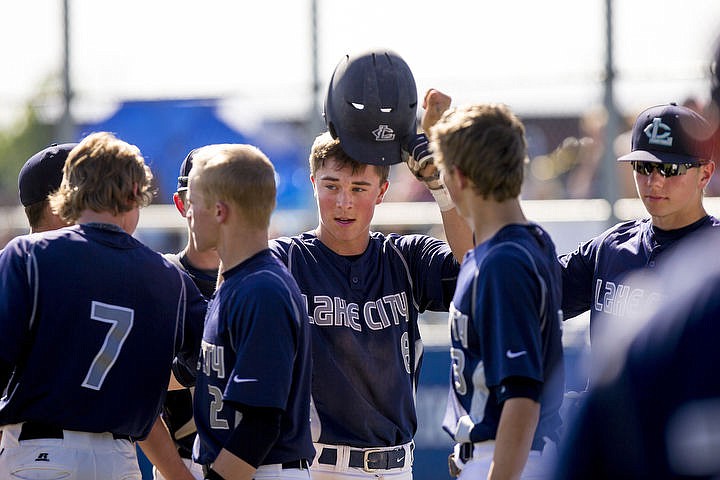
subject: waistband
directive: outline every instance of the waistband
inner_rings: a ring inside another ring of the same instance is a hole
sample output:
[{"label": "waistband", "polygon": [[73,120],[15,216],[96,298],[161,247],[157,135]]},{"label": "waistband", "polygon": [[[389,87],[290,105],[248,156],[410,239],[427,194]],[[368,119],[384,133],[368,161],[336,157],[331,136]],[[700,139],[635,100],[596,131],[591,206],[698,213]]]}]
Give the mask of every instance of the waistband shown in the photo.
[{"label": "waistband", "polygon": [[326,465],[333,465],[339,468],[360,468],[369,473],[386,470],[401,469],[412,465],[413,458],[414,442],[398,446],[371,448],[358,448],[341,445],[314,444],[319,454],[316,458],[316,463]]},{"label": "waistband", "polygon": [[[290,469],[309,470],[309,461],[306,459],[300,459],[295,461],[285,462],[278,464],[262,465],[258,467],[258,470],[265,469],[277,468],[282,469]],[[202,465],[203,475],[207,475],[212,465]]]},{"label": "waistband", "polygon": [[[459,458],[462,462],[466,462],[474,457],[475,451],[479,449],[487,450],[489,448],[491,452],[494,448],[495,441],[493,440],[474,443],[459,443]],[[552,441],[545,437],[534,440],[531,447],[531,453],[542,454],[546,443]]]},{"label": "waistband", "polygon": [[[18,441],[41,439],[49,439],[53,438],[58,439],[63,439],[65,436],[65,430],[60,427],[55,426],[39,422],[29,421],[23,423],[20,430]],[[133,440],[129,435],[125,435],[107,432],[112,435],[113,439],[118,440],[126,440],[132,442]],[[92,433],[90,432],[81,432],[84,433]]]}]

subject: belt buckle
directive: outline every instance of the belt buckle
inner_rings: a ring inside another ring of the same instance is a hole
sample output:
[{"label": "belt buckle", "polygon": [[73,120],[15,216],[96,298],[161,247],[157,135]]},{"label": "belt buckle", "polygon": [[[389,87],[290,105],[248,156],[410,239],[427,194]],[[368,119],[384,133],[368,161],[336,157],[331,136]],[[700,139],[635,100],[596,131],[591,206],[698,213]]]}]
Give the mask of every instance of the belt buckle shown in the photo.
[{"label": "belt buckle", "polygon": [[368,465],[369,455],[376,453],[382,453],[387,450],[383,448],[371,448],[363,450],[363,470],[368,473],[373,473],[382,470],[386,470],[386,467],[380,468],[370,468]]}]

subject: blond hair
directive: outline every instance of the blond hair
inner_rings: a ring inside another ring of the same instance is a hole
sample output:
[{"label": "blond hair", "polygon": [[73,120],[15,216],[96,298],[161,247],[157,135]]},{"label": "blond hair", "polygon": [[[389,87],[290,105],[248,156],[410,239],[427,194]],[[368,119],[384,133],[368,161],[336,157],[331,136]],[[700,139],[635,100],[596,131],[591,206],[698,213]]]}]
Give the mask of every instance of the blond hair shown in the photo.
[{"label": "blond hair", "polygon": [[109,132],[96,132],[85,137],[69,154],[64,166],[62,182],[58,190],[49,197],[51,208],[60,218],[69,223],[75,223],[84,211],[107,212],[117,215],[131,210],[136,207],[146,207],[152,200],[154,193],[150,188],[153,177],[138,148],[119,139]]},{"label": "blond hair", "polygon": [[193,155],[193,167],[190,173],[190,178],[196,180],[193,184],[203,195],[207,207],[218,201],[229,202],[238,207],[243,216],[251,226],[258,228],[268,228],[271,216],[276,204],[276,187],[274,167],[266,155],[255,146],[243,144],[220,144],[203,147]]}]

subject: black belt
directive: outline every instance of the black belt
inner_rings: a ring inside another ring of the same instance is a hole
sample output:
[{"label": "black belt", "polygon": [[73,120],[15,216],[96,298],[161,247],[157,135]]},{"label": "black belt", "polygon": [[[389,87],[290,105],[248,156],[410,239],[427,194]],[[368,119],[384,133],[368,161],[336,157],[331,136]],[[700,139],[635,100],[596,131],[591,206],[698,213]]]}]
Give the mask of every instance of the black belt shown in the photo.
[{"label": "black belt", "polygon": [[[408,460],[406,457],[406,450],[403,446],[393,449],[352,449],[350,452],[348,467],[361,468],[368,472],[376,470],[387,470],[399,468],[403,468]],[[321,464],[333,465],[337,465],[337,449],[324,447],[317,461]]]},{"label": "black belt", "polygon": [[[59,427],[37,422],[26,422],[22,424],[20,434],[18,439],[19,441],[39,439],[63,439],[64,437],[63,429]],[[124,440],[133,441],[129,435],[124,435],[112,433],[113,438],[117,440]]]},{"label": "black belt", "polygon": [[[459,451],[459,457],[462,462],[466,462],[473,457],[474,449],[474,443],[461,443]],[[534,440],[531,447],[531,451],[537,451],[542,452],[544,448],[545,442],[544,438],[538,440]]]}]

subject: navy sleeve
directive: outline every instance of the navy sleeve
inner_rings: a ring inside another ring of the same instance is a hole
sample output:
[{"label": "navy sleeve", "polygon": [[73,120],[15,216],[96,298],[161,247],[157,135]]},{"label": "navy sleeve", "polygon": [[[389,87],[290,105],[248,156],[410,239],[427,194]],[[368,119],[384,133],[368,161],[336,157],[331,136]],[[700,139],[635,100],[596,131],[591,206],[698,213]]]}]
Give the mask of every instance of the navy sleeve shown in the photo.
[{"label": "navy sleeve", "polygon": [[540,306],[543,293],[541,284],[530,261],[519,248],[504,248],[488,254],[480,269],[478,285],[482,286],[476,301],[477,308],[482,310],[472,314],[476,329],[481,332],[485,362],[485,371],[488,387],[498,386],[507,377],[526,377],[540,382],[544,381],[542,357],[542,345],[540,333]]},{"label": "navy sleeve", "polygon": [[236,357],[234,367],[229,376],[223,399],[230,404],[242,404],[254,407],[272,407],[285,410],[292,382],[293,366],[297,348],[297,329],[303,316],[299,306],[292,301],[289,290],[280,279],[267,273],[259,273],[252,280],[252,294],[233,299],[229,306],[226,317],[230,323],[229,331],[234,332]]},{"label": "navy sleeve", "polygon": [[420,313],[426,310],[437,311],[448,311],[457,281],[460,265],[453,255],[448,244],[438,239],[424,235],[404,235],[395,237],[393,244],[396,245],[407,262],[414,288],[415,299],[420,307]]},{"label": "navy sleeve", "polygon": [[24,348],[29,335],[31,318],[35,298],[33,294],[34,289],[37,285],[36,272],[36,266],[32,257],[27,254],[25,244],[21,239],[14,239],[0,254],[0,318],[0,359],[12,366],[17,364],[21,352]]},{"label": "navy sleeve", "polygon": [[185,320],[180,326],[181,330],[177,340],[178,345],[176,357],[173,363],[173,372],[177,380],[186,387],[194,385],[195,376],[203,332],[205,315],[207,310],[207,301],[202,295],[192,280],[185,272],[181,272],[186,292]]},{"label": "navy sleeve", "polygon": [[270,240],[268,244],[269,248],[275,257],[281,261],[284,265],[288,266],[288,251],[290,247],[292,240],[288,237],[281,237],[276,239]]},{"label": "navy sleeve", "polygon": [[562,307],[565,319],[572,318],[585,312],[591,308],[594,285],[593,280],[599,239],[595,238],[582,244],[575,251],[558,257],[561,265],[563,291],[562,302]]}]

